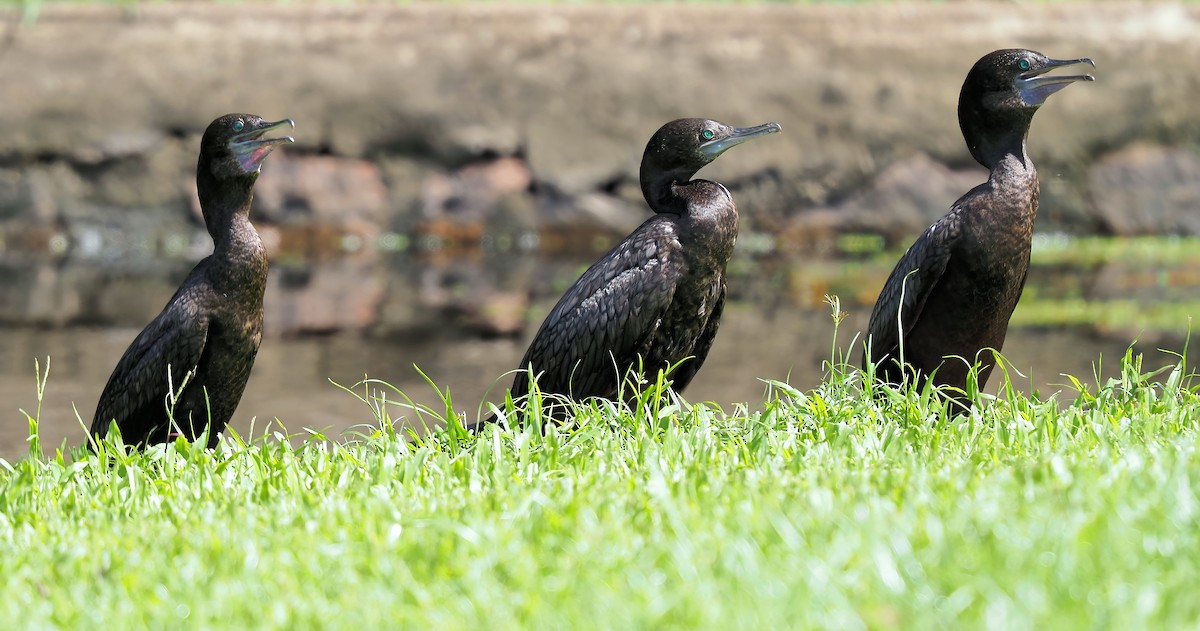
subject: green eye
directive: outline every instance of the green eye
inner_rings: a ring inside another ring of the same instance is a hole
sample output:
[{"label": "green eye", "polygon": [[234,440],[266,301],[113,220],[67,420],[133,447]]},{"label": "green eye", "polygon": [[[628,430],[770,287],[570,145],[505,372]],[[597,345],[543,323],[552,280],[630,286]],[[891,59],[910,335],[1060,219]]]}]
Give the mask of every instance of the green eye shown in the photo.
[{"label": "green eye", "polygon": [[241,120],[237,120],[233,125],[233,130],[238,133],[244,129],[244,122]]},{"label": "green eye", "polygon": [[701,132],[701,137],[705,140],[711,140],[715,135],[714,131],[706,129]]},{"label": "green eye", "polygon": [[1021,70],[1025,71],[1030,69],[1031,65],[1028,59],[1022,59],[1018,61],[1018,66]]}]

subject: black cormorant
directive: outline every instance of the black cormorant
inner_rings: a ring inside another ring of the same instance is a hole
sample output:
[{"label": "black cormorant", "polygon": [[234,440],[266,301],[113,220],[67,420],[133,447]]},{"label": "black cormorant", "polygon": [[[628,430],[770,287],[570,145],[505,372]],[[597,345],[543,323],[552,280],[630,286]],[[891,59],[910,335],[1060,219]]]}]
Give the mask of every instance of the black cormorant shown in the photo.
[{"label": "black cormorant", "polygon": [[[543,322],[521,362],[510,393],[515,399],[527,395],[530,368],[542,392],[581,400],[591,397],[614,398],[629,371],[642,367],[649,375],[687,359],[671,376],[674,389],[681,392],[698,372],[715,338],[726,293],[725,271],[738,233],[738,215],[731,195],[723,185],[691,176],[732,146],[782,130],[775,122],[747,128],[734,128],[708,119],[679,119],[662,126],[647,143],[640,170],[641,191],[655,214],[595,263],[569,289]],[[471,428],[496,420],[495,415]]]},{"label": "black cormorant", "polygon": [[[983,388],[996,361],[993,352],[1001,350],[1010,318],[1023,289],[1030,261],[1032,229],[1038,205],[1039,183],[1034,166],[1026,152],[1026,140],[1033,115],[1049,96],[1075,81],[1092,81],[1092,75],[1047,75],[1055,68],[1083,63],[1094,65],[1090,59],[1055,60],[1030,50],[1010,49],[995,51],[981,58],[967,75],[960,94],[958,109],[960,127],[973,158],[990,170],[989,179],[956,201],[950,212],[927,229],[900,259],[883,288],[870,318],[864,367],[874,362],[878,380],[900,385],[914,369],[922,386],[932,373],[935,384],[966,390],[969,364],[979,361],[978,386]],[[971,403],[963,394],[953,393],[957,411],[964,411]],[[899,365],[900,357],[910,367],[906,372]]]},{"label": "black cormorant", "polygon": [[294,142],[291,137],[265,138],[264,134],[285,127],[294,127],[293,121],[266,122],[254,115],[229,114],[212,121],[203,135],[197,169],[197,190],[206,227],[215,244],[214,252],[197,264],[159,315],[136,337],[117,364],[99,400],[90,433],[97,438],[104,437],[115,422],[127,444],[161,443],[178,432],[193,440],[209,429],[208,446],[212,446],[230,419],[244,391],[261,340],[263,320],[263,300],[268,266],[263,244],[249,220],[253,188],[263,160],[279,144]]}]

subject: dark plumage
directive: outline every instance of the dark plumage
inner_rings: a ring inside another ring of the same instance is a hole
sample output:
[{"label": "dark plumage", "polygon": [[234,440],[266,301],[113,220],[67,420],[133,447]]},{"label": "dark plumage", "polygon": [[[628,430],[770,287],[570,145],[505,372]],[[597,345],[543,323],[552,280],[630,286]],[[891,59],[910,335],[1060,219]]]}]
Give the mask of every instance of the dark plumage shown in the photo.
[{"label": "dark plumage", "polygon": [[[991,171],[988,181],[971,190],[954,204],[950,212],[923,233],[901,259],[886,282],[871,315],[864,364],[876,363],[878,379],[898,385],[907,379],[898,362],[901,355],[922,385],[933,373],[935,383],[965,390],[969,363],[980,362],[979,386],[983,388],[995,363],[994,351],[1001,350],[1011,315],[1021,295],[1029,265],[1032,231],[1038,204],[1039,183],[1034,166],[1026,153],[1026,140],[1033,114],[1047,97],[1073,82],[1094,79],[1090,75],[1052,76],[1045,74],[1056,67],[1093,62],[1089,59],[1054,60],[1034,51],[1011,49],[992,52],[979,60],[968,74],[959,97],[959,124],[972,156]],[[958,394],[959,410],[969,407],[970,401]]]},{"label": "dark plumage", "polygon": [[679,119],[666,124],[653,135],[646,148],[640,168],[641,191],[655,214],[595,263],[568,290],[542,324],[520,364],[511,392],[514,399],[528,394],[528,368],[532,368],[542,392],[569,396],[578,401],[590,397],[615,398],[621,381],[631,369],[642,367],[649,374],[688,359],[672,376],[674,389],[682,392],[702,365],[715,337],[725,298],[725,271],[738,233],[738,214],[728,190],[717,182],[690,179],[697,171],[735,144],[782,130],[776,122],[748,128],[734,128],[706,119]]},{"label": "dark plumage", "polygon": [[[125,443],[141,445],[166,441],[176,431],[194,440],[208,427],[210,447],[225,427],[241,398],[261,340],[267,264],[264,247],[249,219],[253,187],[264,158],[279,144],[294,142],[290,137],[262,138],[267,132],[295,124],[289,119],[271,124],[254,115],[228,114],[213,121],[204,133],[197,168],[197,189],[204,220],[215,245],[214,252],[197,264],[158,316],[141,331],[118,362],[100,398],[90,432],[97,438],[105,436],[113,422],[119,427]],[[174,391],[173,416],[167,414]]]}]

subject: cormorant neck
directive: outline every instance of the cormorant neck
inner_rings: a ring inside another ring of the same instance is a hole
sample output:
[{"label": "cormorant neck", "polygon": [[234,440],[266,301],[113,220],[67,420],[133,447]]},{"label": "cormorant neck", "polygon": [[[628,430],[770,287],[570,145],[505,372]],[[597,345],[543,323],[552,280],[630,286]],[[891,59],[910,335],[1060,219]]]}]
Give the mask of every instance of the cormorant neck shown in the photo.
[{"label": "cormorant neck", "polygon": [[991,170],[1008,156],[1015,156],[1025,163],[1025,143],[1036,108],[1015,103],[1010,94],[1003,92],[979,94],[965,86],[960,98],[958,114],[961,132],[972,155],[981,165]]},{"label": "cormorant neck", "polygon": [[249,216],[253,194],[253,186],[257,174],[236,178],[217,179],[206,169],[200,168],[197,177],[197,187],[200,204],[207,230],[215,243],[219,246],[228,241],[245,225],[249,225]]},{"label": "cormorant neck", "polygon": [[687,191],[691,188],[691,178],[696,173],[696,169],[681,168],[662,171],[643,167],[640,174],[640,181],[643,194],[649,206],[657,213],[686,214],[688,205]]},{"label": "cormorant neck", "polygon": [[992,171],[1010,156],[1015,157],[1021,164],[1027,164],[1026,142],[1029,128],[1029,124],[1011,127],[1000,133],[995,132],[975,135],[975,143],[968,139],[968,145],[973,157],[982,165]]}]

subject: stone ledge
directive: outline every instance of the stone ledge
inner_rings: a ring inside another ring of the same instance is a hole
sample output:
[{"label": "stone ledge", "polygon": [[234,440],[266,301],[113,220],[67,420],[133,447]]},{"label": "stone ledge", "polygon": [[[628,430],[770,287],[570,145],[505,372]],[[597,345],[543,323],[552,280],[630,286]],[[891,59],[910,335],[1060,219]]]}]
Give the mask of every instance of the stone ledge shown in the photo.
[{"label": "stone ledge", "polygon": [[[827,229],[861,228],[864,214],[835,211],[849,198],[922,184],[920,172],[908,183],[895,181],[895,169],[923,156],[951,172],[972,166],[953,118],[959,86],[973,59],[994,48],[1023,44],[1055,56],[1092,55],[1098,80],[1058,95],[1036,118],[1029,146],[1044,180],[1040,229],[1122,232],[1113,199],[1156,215],[1137,221],[1136,231],[1195,231],[1194,223],[1174,219],[1192,210],[1196,173],[1176,172],[1195,161],[1200,134],[1200,83],[1179,79],[1200,74],[1200,5],[1018,5],[994,3],[845,6],[533,5],[280,6],[173,3],[124,8],[47,5],[35,24],[18,28],[0,60],[0,221],[72,223],[120,205],[167,212],[186,222],[197,135],[212,118],[231,109],[297,119],[294,167],[267,164],[261,185],[273,205],[331,209],[313,216],[336,223],[339,180],[348,172],[364,182],[352,219],[405,229],[429,220],[437,182],[461,183],[465,168],[515,161],[531,180],[526,191],[475,194],[481,205],[458,214],[486,222],[499,199],[528,222],[562,221],[579,199],[606,198],[618,212],[607,227],[634,226],[645,211],[635,189],[637,163],[646,139],[663,121],[701,114],[739,125],[777,120],[785,134],[731,153],[703,174],[733,184],[749,229],[804,231],[806,213]],[[1172,174],[1137,173],[1144,180],[1181,182],[1185,190],[1144,202],[1136,196],[1097,195],[1136,143],[1192,157],[1158,162]],[[881,207],[873,216],[879,231],[911,230]],[[940,214],[954,199],[922,201],[921,216]],[[290,187],[282,178],[307,173],[304,186]]]}]

